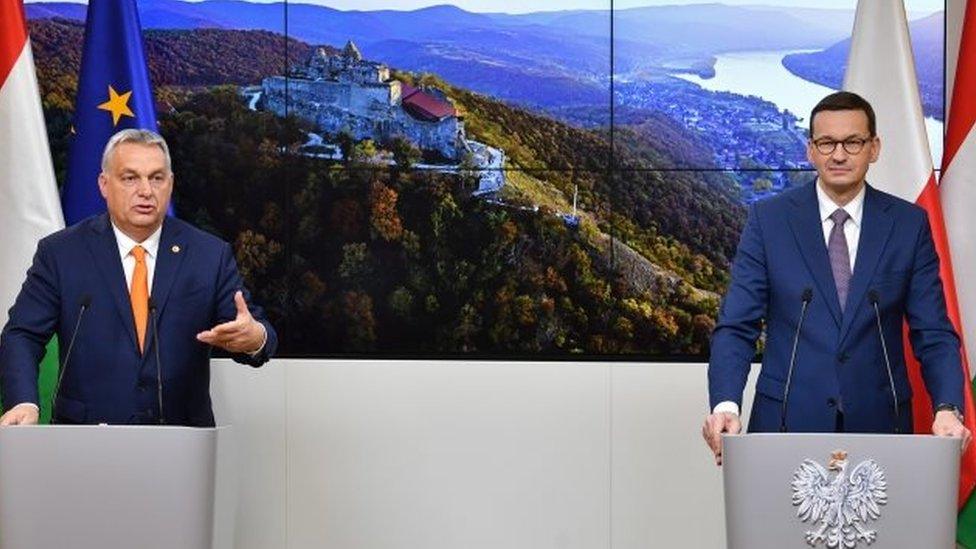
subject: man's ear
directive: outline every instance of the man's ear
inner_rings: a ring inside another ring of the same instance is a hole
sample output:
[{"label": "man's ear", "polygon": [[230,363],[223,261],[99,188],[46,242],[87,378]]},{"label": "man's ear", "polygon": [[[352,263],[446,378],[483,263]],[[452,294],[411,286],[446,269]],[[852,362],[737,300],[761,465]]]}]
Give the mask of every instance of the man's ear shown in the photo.
[{"label": "man's ear", "polygon": [[880,155],[881,149],[881,142],[879,137],[875,136],[872,140],[870,144],[870,153],[869,162],[873,163],[877,161]]},{"label": "man's ear", "polygon": [[100,192],[103,198],[107,199],[107,193],[108,179],[107,175],[103,172],[101,172],[98,177],[98,184]]}]

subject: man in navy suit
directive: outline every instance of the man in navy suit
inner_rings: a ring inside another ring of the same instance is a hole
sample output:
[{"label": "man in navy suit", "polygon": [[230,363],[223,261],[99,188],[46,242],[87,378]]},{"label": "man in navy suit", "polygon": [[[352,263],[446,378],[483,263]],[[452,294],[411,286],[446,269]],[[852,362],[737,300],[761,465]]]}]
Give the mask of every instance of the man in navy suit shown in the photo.
[{"label": "man in navy suit", "polygon": [[[765,326],[765,347],[748,431],[837,432],[910,433],[912,424],[911,395],[903,348],[903,323],[907,318],[912,349],[919,359],[926,388],[935,407],[934,435],[962,437],[966,446],[971,435],[961,422],[964,388],[968,386],[961,367],[960,340],[948,319],[936,251],[924,209],[871,187],[865,179],[869,165],[877,160],[880,150],[873,109],[867,101],[852,92],[837,92],[826,97],[812,110],[807,156],[819,174],[815,182],[752,205],[732,266],[732,276],[713,335],[708,375],[711,412],[703,424],[703,436],[721,465],[721,433],[740,433],[739,410],[757,339]],[[789,373],[796,337],[795,368]],[[790,396],[783,406],[787,384]]]},{"label": "man in navy suit", "polygon": [[[145,130],[123,130],[111,138],[104,152],[98,183],[109,213],[90,218],[42,239],[0,339],[0,389],[7,412],[0,416],[0,425],[33,424],[38,421],[38,365],[50,336],[59,335],[62,369],[52,420],[63,423],[164,423],[172,425],[214,426],[209,389],[211,347],[225,349],[236,361],[258,367],[274,354],[278,337],[258,306],[250,305],[230,245],[167,214],[174,182],[168,148],[161,136]],[[71,356],[66,354],[75,335]]]}]

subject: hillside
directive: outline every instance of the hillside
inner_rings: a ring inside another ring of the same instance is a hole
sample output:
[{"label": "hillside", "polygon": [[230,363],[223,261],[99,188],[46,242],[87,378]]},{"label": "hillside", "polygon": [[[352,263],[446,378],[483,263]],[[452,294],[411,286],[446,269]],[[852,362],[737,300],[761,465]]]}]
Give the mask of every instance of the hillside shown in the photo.
[{"label": "hillside", "polygon": [[[941,121],[944,117],[944,89],[943,72],[944,62],[944,12],[939,12],[911,22],[909,28],[924,113]],[[782,64],[791,72],[804,79],[836,89],[840,89],[843,83],[851,41],[849,37],[819,52],[786,55]]]},{"label": "hillside", "polygon": [[[696,291],[686,282],[636,256],[618,240],[615,253],[609,253],[606,235],[587,221],[578,231],[567,227],[547,205],[537,211],[517,204],[533,187],[556,207],[565,207],[548,176],[524,171],[507,191],[512,202],[503,205],[470,196],[470,186],[454,175],[370,168],[366,163],[345,167],[301,156],[278,154],[279,144],[289,148],[303,140],[295,122],[246,110],[233,88],[215,88],[196,94],[178,106],[179,113],[162,118],[162,130],[173,143],[179,181],[175,198],[180,216],[233,242],[242,272],[274,320],[283,324],[285,352],[294,355],[318,354],[412,356],[436,355],[535,356],[607,355],[704,356],[717,305],[714,295]],[[710,262],[675,241],[669,253],[707,267]]]},{"label": "hillside", "polygon": [[[665,118],[647,121],[640,139],[618,141],[613,155],[638,169],[609,175],[610,139],[605,130],[583,130],[444,82],[432,75],[396,74],[413,83],[438,84],[454,100],[465,117],[470,137],[507,151],[511,168],[519,168],[499,204],[471,197],[465,176],[375,167],[357,160],[349,167],[296,154],[305,137],[303,123],[248,110],[235,87],[215,84],[246,83],[280,71],[278,61],[266,54],[251,55],[245,47],[249,40],[268,52],[281,37],[263,31],[201,31],[150,31],[145,40],[159,96],[172,108],[159,112],[161,129],[170,141],[179,178],[175,198],[179,215],[234,242],[243,274],[284,329],[286,353],[483,353],[518,352],[701,355],[706,352],[708,333],[717,305],[715,295],[727,281],[727,264],[745,213],[725,175],[648,169],[673,167],[675,154],[694,156],[708,154],[696,140]],[[55,20],[31,22],[55,165],[62,178],[70,133],[68,129],[81,29],[76,23]],[[566,227],[554,213],[567,210],[576,184],[585,218],[579,231]],[[196,50],[216,43],[231,43],[222,64]],[[308,52],[309,45],[292,41],[290,52]]]},{"label": "hillside", "polygon": [[[286,39],[279,34],[263,31],[206,29],[196,30],[157,30],[145,30],[144,39],[151,81],[157,86],[200,86],[230,83],[245,85],[259,83],[264,76],[283,73],[286,69]],[[61,18],[32,20],[28,23],[35,58],[40,70],[51,80],[77,75],[80,66],[81,48],[84,35],[84,25],[76,21]],[[287,40],[288,59],[293,63],[304,61],[310,52],[310,46],[297,40]],[[62,87],[56,89],[73,98],[74,88]]]}]

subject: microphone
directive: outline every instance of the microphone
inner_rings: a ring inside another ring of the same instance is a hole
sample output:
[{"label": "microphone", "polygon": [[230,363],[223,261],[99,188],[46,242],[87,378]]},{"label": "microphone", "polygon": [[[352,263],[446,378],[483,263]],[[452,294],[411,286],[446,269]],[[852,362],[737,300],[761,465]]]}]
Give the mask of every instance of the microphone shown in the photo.
[{"label": "microphone", "polygon": [[788,400],[791,386],[792,376],[795,366],[798,342],[806,312],[809,304],[812,300],[813,296],[812,288],[808,287],[803,290],[801,295],[802,305],[797,326],[794,337],[789,367],[786,381],[784,389],[783,402],[781,412],[780,432],[787,432],[786,423]]},{"label": "microphone", "polygon": [[85,312],[90,308],[92,299],[91,294],[84,294],[81,298],[79,304],[79,313],[65,355],[63,362],[59,365],[58,375],[52,396],[51,410],[53,419],[56,409],[61,384],[73,350],[79,330]]},{"label": "microphone", "polygon": [[895,418],[894,425],[894,432],[899,435],[900,431],[898,423],[900,417],[898,399],[888,352],[881,322],[881,317],[879,307],[879,292],[872,288],[868,293],[869,300],[873,307],[875,313],[878,332],[881,344],[891,391],[893,399],[893,409]]},{"label": "microphone", "polygon": [[158,327],[157,307],[154,301],[150,296],[149,301],[149,309],[151,317],[154,342],[154,348],[156,367],[157,395],[159,422],[161,424],[165,424],[165,420],[163,414],[163,387],[161,374],[160,345]]}]

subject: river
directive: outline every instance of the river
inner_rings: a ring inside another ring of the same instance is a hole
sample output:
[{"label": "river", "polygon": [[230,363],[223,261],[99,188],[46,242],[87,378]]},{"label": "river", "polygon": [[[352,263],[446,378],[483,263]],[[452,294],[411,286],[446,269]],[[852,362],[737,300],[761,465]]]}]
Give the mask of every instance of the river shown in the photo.
[{"label": "river", "polygon": [[[820,99],[835,90],[802,79],[789,72],[782,64],[783,57],[790,53],[801,53],[795,50],[785,51],[738,52],[718,55],[715,67],[716,75],[709,79],[703,79],[695,75],[677,75],[681,78],[699,85],[708,90],[717,91],[726,91],[744,95],[755,95],[776,104],[780,109],[787,109],[803,120],[801,125],[805,126],[808,113]],[[940,165],[943,147],[943,122],[927,117],[925,123],[933,157],[936,167]]]}]

